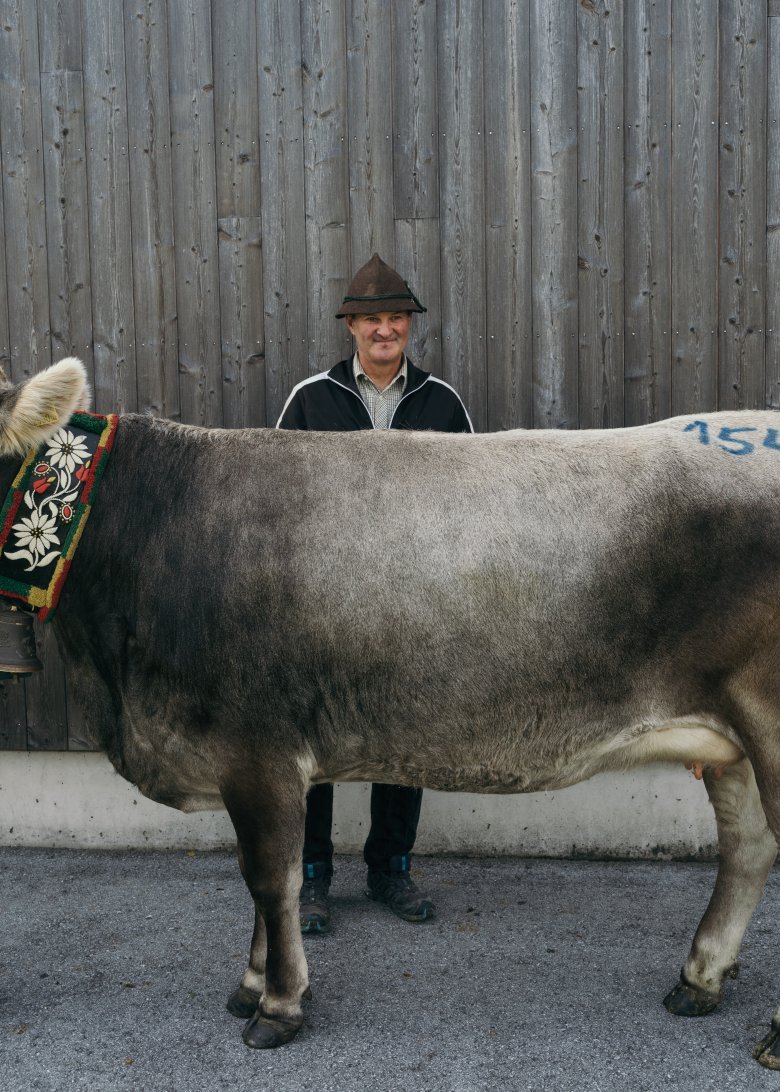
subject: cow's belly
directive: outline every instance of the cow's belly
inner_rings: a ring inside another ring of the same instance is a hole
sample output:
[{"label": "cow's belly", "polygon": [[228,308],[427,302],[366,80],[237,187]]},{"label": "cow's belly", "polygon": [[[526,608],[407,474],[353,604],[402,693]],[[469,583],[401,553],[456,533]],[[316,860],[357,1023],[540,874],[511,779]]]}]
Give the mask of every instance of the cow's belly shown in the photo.
[{"label": "cow's belly", "polygon": [[738,762],[744,754],[727,726],[714,720],[687,717],[655,724],[640,723],[579,751],[546,758],[532,746],[525,750],[513,742],[478,748],[477,753],[468,753],[456,743],[450,748],[416,757],[393,754],[350,761],[340,760],[313,773],[313,781],[370,781],[422,787],[446,791],[505,794],[553,790],[573,785],[604,771],[626,770],[653,762],[674,763],[717,769]]}]

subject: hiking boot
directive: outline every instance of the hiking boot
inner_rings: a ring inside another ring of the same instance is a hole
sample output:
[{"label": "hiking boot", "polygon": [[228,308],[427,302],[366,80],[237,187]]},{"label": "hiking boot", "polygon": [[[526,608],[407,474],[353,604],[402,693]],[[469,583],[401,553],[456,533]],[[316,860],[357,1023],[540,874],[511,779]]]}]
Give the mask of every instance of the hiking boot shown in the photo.
[{"label": "hiking boot", "polygon": [[420,892],[410,877],[408,856],[392,857],[388,870],[368,870],[366,896],[386,905],[398,916],[404,920],[417,923],[432,918],[436,912],[432,900]]},{"label": "hiking boot", "polygon": [[300,895],[299,910],[300,927],[303,934],[321,934],[328,931],[330,919],[328,896],[330,881],[327,866],[324,862],[303,865],[303,882]]},{"label": "hiking boot", "polygon": [[0,673],[7,673],[19,676],[42,670],[43,666],[37,656],[33,626],[33,615],[28,611],[20,609],[5,600],[0,599]]}]

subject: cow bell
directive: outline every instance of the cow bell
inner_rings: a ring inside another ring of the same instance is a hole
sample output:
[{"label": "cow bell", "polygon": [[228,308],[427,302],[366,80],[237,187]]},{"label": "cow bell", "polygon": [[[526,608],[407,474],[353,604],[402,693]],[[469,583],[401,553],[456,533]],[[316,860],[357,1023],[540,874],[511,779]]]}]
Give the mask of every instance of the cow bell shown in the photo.
[{"label": "cow bell", "polygon": [[0,673],[18,677],[42,670],[43,666],[36,653],[36,649],[32,615],[28,611],[22,610],[4,600],[0,600]]}]

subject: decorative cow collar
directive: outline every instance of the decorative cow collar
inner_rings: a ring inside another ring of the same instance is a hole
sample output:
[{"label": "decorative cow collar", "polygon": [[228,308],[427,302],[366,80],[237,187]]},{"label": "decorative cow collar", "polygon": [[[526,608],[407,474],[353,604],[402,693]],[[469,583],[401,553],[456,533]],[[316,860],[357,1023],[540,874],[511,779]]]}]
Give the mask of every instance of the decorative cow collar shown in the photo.
[{"label": "decorative cow collar", "polygon": [[104,416],[77,412],[48,442],[25,457],[0,511],[0,596],[29,605],[36,610],[40,620],[50,620],[55,610],[77,546],[94,502],[96,491],[112,447],[119,419],[117,415]]}]

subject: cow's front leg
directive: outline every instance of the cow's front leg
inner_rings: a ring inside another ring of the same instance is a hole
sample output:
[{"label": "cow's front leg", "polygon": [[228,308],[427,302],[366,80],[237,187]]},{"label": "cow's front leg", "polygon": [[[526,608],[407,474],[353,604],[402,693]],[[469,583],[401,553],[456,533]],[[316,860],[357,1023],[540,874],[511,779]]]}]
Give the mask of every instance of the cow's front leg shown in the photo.
[{"label": "cow's front leg", "polygon": [[705,771],[704,780],[716,815],[719,843],[719,869],[713,894],[695,936],[690,954],[683,967],[680,982],[663,1001],[667,1009],[675,1015],[700,1016],[711,1012],[722,999],[725,978],[736,974],[738,953],[745,930],[762,895],[765,883],[777,853],[777,844],[768,827],[750,762],[746,758],[725,769],[718,780],[711,771]]},{"label": "cow's front leg", "polygon": [[275,1047],[291,1040],[303,1023],[302,998],[308,995],[308,977],[297,913],[300,883],[305,807],[305,790],[298,772],[289,771],[289,779],[277,770],[274,786],[252,786],[250,790],[232,785],[223,787],[223,797],[237,833],[242,871],[255,904],[256,918],[249,966],[230,1004],[231,1012],[246,1007],[252,1014],[242,1034],[246,1045],[258,1048]]},{"label": "cow's front leg", "polygon": [[[243,975],[239,986],[227,1001],[227,1008],[230,1013],[238,1018],[251,1019],[257,1011],[264,992],[267,949],[267,940],[265,922],[255,903],[255,922],[250,952],[249,964]],[[248,884],[244,855],[239,844],[238,854],[241,873]]]}]

